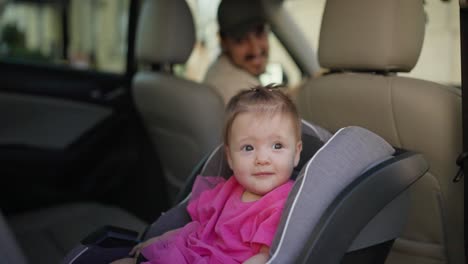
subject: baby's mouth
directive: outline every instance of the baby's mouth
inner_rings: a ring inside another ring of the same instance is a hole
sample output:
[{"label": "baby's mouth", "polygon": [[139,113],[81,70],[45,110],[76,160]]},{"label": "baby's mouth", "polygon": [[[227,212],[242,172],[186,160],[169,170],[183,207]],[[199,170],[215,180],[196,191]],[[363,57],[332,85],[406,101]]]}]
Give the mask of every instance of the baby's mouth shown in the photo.
[{"label": "baby's mouth", "polygon": [[265,176],[269,176],[275,174],[272,172],[257,172],[252,175],[254,176],[260,177]]}]

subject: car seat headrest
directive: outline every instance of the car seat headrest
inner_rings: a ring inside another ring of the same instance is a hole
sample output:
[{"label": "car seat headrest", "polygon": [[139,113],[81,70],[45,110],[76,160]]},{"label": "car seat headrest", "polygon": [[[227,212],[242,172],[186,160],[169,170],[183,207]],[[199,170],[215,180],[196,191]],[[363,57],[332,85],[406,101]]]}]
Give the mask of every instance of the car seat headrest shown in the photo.
[{"label": "car seat headrest", "polygon": [[368,71],[401,72],[408,72],[415,66],[420,54],[424,37],[426,19],[422,0],[360,0],[352,1],[328,0],[324,9],[319,40],[318,58],[321,66],[333,70]]},{"label": "car seat headrest", "polygon": [[169,64],[183,63],[187,61],[193,49],[195,41],[195,29],[192,14],[185,0],[145,0],[141,8],[141,13],[139,18],[136,36],[136,56],[139,62],[154,64],[162,64],[171,63]]},{"label": "car seat headrest", "polygon": [[379,136],[370,131],[360,127],[347,127],[339,130],[315,154],[302,169],[289,196],[274,240],[270,251],[272,255],[269,263],[288,263],[299,256],[301,248],[297,243],[305,243],[322,215],[337,196],[352,182],[370,168],[391,157],[395,151],[393,147]]}]

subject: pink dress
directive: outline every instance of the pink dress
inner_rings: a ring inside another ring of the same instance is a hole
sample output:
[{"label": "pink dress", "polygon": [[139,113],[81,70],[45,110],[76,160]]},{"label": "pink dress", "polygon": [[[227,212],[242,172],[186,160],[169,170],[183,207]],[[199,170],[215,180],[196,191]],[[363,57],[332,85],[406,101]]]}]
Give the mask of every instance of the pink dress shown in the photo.
[{"label": "pink dress", "polygon": [[198,198],[190,202],[187,209],[193,221],[189,223],[165,239],[157,241],[142,249],[141,253],[149,260],[147,264],[166,263],[180,263],[209,264],[220,263],[224,264],[235,263],[241,263],[257,253],[263,245],[270,247],[281,216],[282,211],[289,192],[294,182],[290,181],[278,187],[255,202],[242,202],[241,199],[244,189],[233,176],[226,181],[219,184],[215,187],[200,194]]}]

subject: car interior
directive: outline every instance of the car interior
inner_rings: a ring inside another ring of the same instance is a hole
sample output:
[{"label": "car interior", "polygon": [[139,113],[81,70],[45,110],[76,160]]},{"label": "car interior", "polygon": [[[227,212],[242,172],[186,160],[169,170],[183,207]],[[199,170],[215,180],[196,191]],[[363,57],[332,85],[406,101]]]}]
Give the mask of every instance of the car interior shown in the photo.
[{"label": "car interior", "polygon": [[[463,224],[463,185],[451,182],[458,170],[455,160],[462,151],[461,121],[461,99],[460,90],[431,82],[405,77],[398,77],[397,72],[409,72],[417,62],[424,36],[425,20],[423,6],[420,1],[393,2],[389,1],[354,1],[348,6],[338,1],[327,1],[322,22],[318,54],[320,64],[329,69],[330,73],[318,78],[311,79],[301,87],[298,96],[299,111],[305,119],[316,123],[331,131],[353,124],[362,126],[378,133],[394,146],[420,152],[427,158],[431,167],[426,175],[411,190],[412,203],[407,227],[402,237],[395,242],[387,263],[430,263],[436,261],[447,263],[462,263],[464,238],[460,228]],[[367,17],[361,15],[362,9],[373,16]],[[363,30],[349,34],[356,26]],[[349,10],[361,10],[356,13]]]},{"label": "car interior", "polygon": [[[116,1],[14,0],[0,2],[0,81],[0,117],[3,124],[0,130],[0,173],[3,177],[0,212],[0,256],[8,263],[58,263],[92,232],[109,225],[136,231],[141,238],[149,225],[177,204],[190,188],[193,177],[209,154],[220,142],[224,106],[221,98],[198,77],[190,76],[210,64],[208,58],[199,59],[200,47],[216,54],[217,38],[199,40],[206,34],[216,35],[216,30],[199,13],[204,9],[216,9],[219,0],[120,0]],[[380,136],[395,148],[417,153],[428,163],[429,169],[408,191],[409,207],[403,230],[391,247],[384,263],[459,264],[466,262],[464,219],[464,178],[455,177],[466,172],[464,153],[468,150],[466,120],[468,105],[461,96],[467,77],[466,35],[468,3],[454,0],[399,1],[369,0],[344,1],[332,0],[262,0],[272,32],[272,46],[281,45],[288,62],[277,63],[283,55],[271,54],[272,65],[281,67],[279,80],[288,81],[302,118],[333,133],[346,126],[360,126]],[[461,19],[455,21],[461,29],[451,33],[459,37],[458,56],[450,55],[447,50],[425,47],[428,42],[439,44],[443,42],[434,38],[434,29],[427,26],[439,17],[428,15],[428,4],[441,8],[450,4]],[[461,62],[461,70],[450,70],[462,83],[445,82],[418,77],[419,69],[432,67],[423,55],[429,53],[435,58],[452,57]],[[49,63],[50,58],[30,48],[47,37],[57,42],[39,48],[49,51],[59,63]],[[55,29],[57,35],[39,37],[24,39],[32,31],[41,32],[41,27]],[[318,251],[308,243],[299,259],[307,264]],[[319,16],[311,16],[306,12],[310,2],[324,3]],[[363,263],[356,259],[332,259],[320,263]],[[69,10],[79,10],[96,16],[84,20]],[[104,48],[88,53],[90,43],[101,43]],[[301,27],[300,20],[315,21],[316,27]],[[330,237],[336,240],[338,227],[329,225]],[[112,16],[96,13],[101,10],[111,10]],[[109,33],[116,33],[110,42],[104,38]],[[76,25],[91,28],[89,35],[83,30]],[[309,42],[312,34],[318,34],[314,43]],[[289,64],[294,64],[297,74],[290,71]],[[330,254],[329,243],[324,252]],[[300,12],[292,12],[294,5]]]},{"label": "car interior", "polygon": [[[409,198],[406,190],[421,177],[429,168],[422,155],[401,150],[397,151],[381,137],[361,127],[350,126],[341,129],[333,135],[321,133],[322,128],[304,121],[302,125],[303,152],[292,176],[295,181],[294,187],[288,197],[278,230],[271,246],[269,263],[339,263],[383,263],[396,237],[400,235],[406,223]],[[168,231],[182,227],[191,221],[186,209],[189,200],[197,199],[203,192],[216,186],[214,183],[228,179],[232,174],[226,159],[223,146],[219,144],[204,161],[200,171],[192,174],[193,186],[186,192],[187,196],[150,226],[145,233],[143,240],[161,235]],[[125,256],[122,252],[122,243],[104,243],[112,239],[117,240],[118,236],[92,235],[87,240],[67,255],[62,264],[91,263],[107,263]],[[374,198],[364,206],[359,206],[369,195]],[[135,238],[130,238],[127,243],[131,245]],[[127,246],[127,252],[132,248]],[[114,249],[114,254],[109,253]]]}]

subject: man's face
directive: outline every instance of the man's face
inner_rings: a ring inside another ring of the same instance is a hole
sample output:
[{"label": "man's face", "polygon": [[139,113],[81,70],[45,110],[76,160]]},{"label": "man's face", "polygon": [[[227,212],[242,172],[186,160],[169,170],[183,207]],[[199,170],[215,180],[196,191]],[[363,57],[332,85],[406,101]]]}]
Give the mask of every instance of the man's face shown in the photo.
[{"label": "man's face", "polygon": [[223,36],[221,42],[224,51],[231,60],[232,63],[253,75],[258,76],[265,72],[269,52],[268,31],[265,25],[258,25],[241,37]]}]

